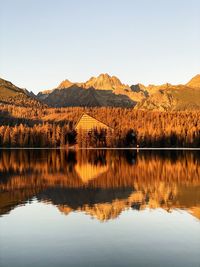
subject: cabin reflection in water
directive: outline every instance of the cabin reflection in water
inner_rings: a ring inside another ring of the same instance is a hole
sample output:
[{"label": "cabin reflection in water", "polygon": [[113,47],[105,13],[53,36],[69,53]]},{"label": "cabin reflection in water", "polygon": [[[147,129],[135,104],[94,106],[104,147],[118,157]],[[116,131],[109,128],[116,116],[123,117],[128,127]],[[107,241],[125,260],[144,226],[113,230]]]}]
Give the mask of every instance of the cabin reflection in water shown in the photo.
[{"label": "cabin reflection in water", "polygon": [[55,205],[64,215],[74,211],[83,212],[102,221],[116,218],[125,210],[131,208],[140,211],[148,208],[153,209],[161,208],[169,212],[175,209],[182,209],[186,210],[196,218],[200,220],[200,158],[197,152],[178,152],[174,151],[162,152],[145,152],[135,153],[135,151],[83,150],[78,152],[61,150],[5,150],[0,152],[0,189],[1,193],[0,206],[0,210],[1,214],[8,213],[17,206],[30,201],[35,198],[39,201]]}]

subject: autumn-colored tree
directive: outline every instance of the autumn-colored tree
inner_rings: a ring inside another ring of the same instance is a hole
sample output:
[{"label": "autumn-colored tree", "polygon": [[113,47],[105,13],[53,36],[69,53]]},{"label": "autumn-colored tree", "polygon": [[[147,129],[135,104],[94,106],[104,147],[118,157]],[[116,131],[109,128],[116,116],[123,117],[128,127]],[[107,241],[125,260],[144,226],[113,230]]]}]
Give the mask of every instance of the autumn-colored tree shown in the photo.
[{"label": "autumn-colored tree", "polygon": [[[51,108],[19,107],[11,105],[0,105],[0,146],[10,146],[14,147],[18,146],[51,147],[62,146],[66,144],[72,145],[77,140],[82,138],[76,137],[75,125],[82,113],[85,112],[108,125],[113,130],[108,130],[104,133],[99,131],[95,132],[87,133],[82,141],[84,146],[100,147],[104,146],[113,147],[134,146],[130,139],[130,131],[132,130],[136,133],[137,143],[140,147],[200,147],[200,111],[165,112],[149,111],[145,111],[122,108],[82,108],[78,107],[70,108]],[[9,130],[5,130],[9,127]]]},{"label": "autumn-colored tree", "polygon": [[10,128],[11,127],[7,126],[4,133],[3,140],[3,146],[9,146],[10,144]]},{"label": "autumn-colored tree", "polygon": [[60,146],[63,147],[66,145],[65,136],[65,129],[66,128],[62,127],[60,137]]}]

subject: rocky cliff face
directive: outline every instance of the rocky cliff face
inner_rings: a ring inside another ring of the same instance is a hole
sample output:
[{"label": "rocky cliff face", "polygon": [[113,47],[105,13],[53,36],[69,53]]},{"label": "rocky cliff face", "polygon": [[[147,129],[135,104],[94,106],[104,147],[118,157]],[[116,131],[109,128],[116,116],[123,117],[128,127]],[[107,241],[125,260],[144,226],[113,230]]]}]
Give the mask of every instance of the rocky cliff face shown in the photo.
[{"label": "rocky cliff face", "polygon": [[110,90],[125,89],[130,90],[130,88],[128,85],[122,84],[120,80],[115,76],[111,76],[106,73],[105,74],[101,74],[97,77],[91,77],[88,81],[81,83],[73,83],[68,80],[64,80],[57,88],[58,89],[63,89],[71,87],[72,85],[76,85],[79,87],[81,87],[87,89],[92,87],[93,88],[99,90]]},{"label": "rocky cliff face", "polygon": [[110,76],[107,74],[101,74],[97,77],[93,77],[91,78],[85,83],[84,87],[87,88],[93,87],[94,88],[100,90],[100,89],[105,90],[121,90],[119,89],[125,90],[125,89],[130,91],[130,87],[128,85],[122,84],[120,80],[115,76]]}]

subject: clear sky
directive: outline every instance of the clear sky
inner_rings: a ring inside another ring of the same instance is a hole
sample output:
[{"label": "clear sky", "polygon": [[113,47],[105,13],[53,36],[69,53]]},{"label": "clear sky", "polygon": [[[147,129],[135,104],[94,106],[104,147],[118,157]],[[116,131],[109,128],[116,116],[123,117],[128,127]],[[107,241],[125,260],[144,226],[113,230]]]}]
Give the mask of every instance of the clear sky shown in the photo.
[{"label": "clear sky", "polygon": [[35,92],[56,87],[62,80],[67,79],[74,81],[84,81],[101,73],[107,73],[118,76],[124,83],[133,84],[140,82],[146,84],[158,84],[168,82],[175,83],[185,83],[193,76],[200,72],[200,0],[194,0],[0,0],[0,77],[8,80],[20,87],[24,87]]}]

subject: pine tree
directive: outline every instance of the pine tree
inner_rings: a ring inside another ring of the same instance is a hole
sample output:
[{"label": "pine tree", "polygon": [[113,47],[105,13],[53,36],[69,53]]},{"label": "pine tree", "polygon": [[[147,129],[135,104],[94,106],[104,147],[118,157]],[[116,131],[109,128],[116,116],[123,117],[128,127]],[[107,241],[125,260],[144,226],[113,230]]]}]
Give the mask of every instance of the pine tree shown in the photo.
[{"label": "pine tree", "polygon": [[11,127],[7,126],[3,136],[3,146],[10,146],[10,128]]},{"label": "pine tree", "polygon": [[63,147],[66,145],[65,136],[65,129],[63,126],[61,130],[60,141],[60,146]]},{"label": "pine tree", "polygon": [[56,129],[55,124],[53,124],[52,133],[52,141],[51,139],[52,143],[52,147],[56,147]]},{"label": "pine tree", "polygon": [[16,125],[12,130],[10,137],[11,135],[11,146],[13,147],[17,147],[18,145],[18,129]]}]

